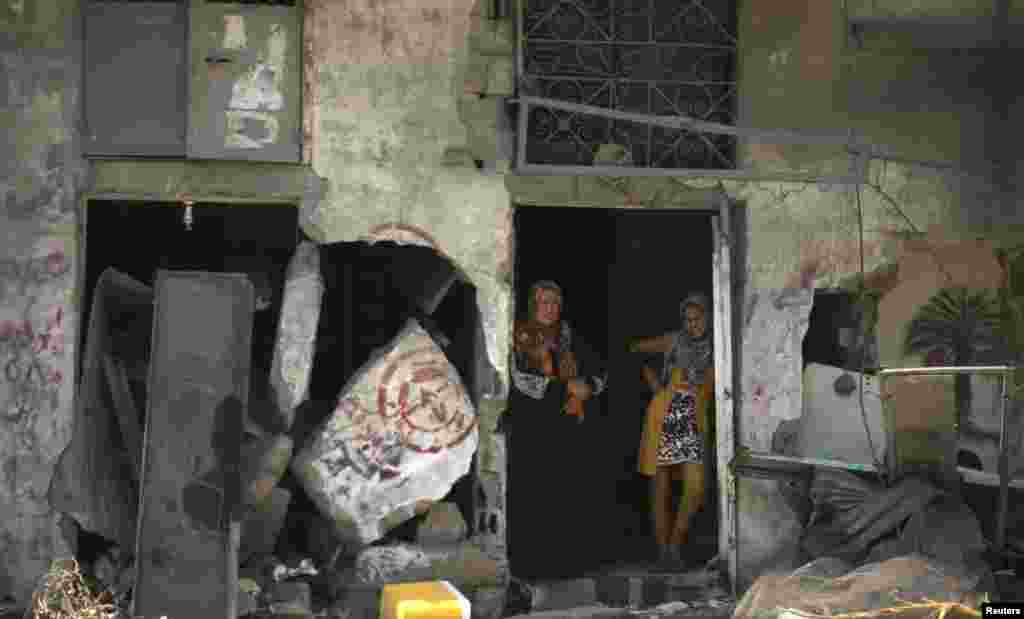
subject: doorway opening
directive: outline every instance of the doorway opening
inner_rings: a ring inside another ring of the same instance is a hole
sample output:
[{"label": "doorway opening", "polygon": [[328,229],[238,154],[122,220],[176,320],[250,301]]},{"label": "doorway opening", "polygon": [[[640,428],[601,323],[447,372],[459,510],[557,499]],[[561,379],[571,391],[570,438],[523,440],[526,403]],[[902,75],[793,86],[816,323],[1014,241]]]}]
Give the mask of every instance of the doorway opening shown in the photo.
[{"label": "doorway opening", "polygon": [[[520,207],[515,211],[517,320],[526,319],[529,287],[538,280],[553,280],[563,289],[563,318],[594,353],[607,373],[607,390],[586,406],[585,419],[557,449],[558,454],[539,454],[532,433],[544,431],[539,426],[526,431],[510,408],[509,439],[509,552],[512,574],[520,578],[576,577],[580,575],[649,564],[655,551],[650,492],[651,480],[636,470],[645,414],[653,393],[643,380],[642,367],[661,371],[662,354],[629,354],[630,342],[681,330],[680,303],[691,292],[713,293],[713,245],[711,211],[675,210],[618,210],[551,207]],[[705,468],[705,505],[694,519],[682,555],[697,566],[717,554],[718,496],[713,437],[709,437],[710,457]],[[544,547],[546,537],[535,533],[546,522],[571,521],[570,533],[557,538],[561,548]],[[571,513],[561,513],[554,507],[571,494]],[[680,484],[674,484],[674,500],[678,502]],[[572,557],[560,566],[554,557]],[[713,425],[714,403],[707,410]],[[709,311],[706,326],[713,322]]]},{"label": "doorway opening", "polygon": [[49,497],[56,510],[80,516],[79,557],[84,569],[90,569],[96,553],[116,546],[124,569],[135,549],[137,511],[141,489],[141,466],[148,399],[150,348],[154,317],[154,286],[158,269],[242,273],[250,279],[256,292],[250,355],[251,371],[247,430],[262,434],[276,431],[269,425],[259,430],[261,412],[271,408],[260,406],[260,386],[268,383],[287,264],[301,238],[296,207],[274,204],[238,206],[212,203],[195,203],[186,222],[186,209],[177,203],[90,200],[86,207],[86,224],[82,235],[84,267],[79,284],[81,327],[77,351],[78,378],[73,436],[56,466]]}]

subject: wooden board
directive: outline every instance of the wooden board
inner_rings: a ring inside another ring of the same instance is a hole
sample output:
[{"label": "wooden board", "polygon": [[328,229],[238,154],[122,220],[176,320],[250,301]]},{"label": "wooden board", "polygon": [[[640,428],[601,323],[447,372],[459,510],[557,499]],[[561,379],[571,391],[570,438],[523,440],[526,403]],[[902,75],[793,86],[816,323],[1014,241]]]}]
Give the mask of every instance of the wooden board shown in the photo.
[{"label": "wooden board", "polygon": [[245,275],[179,271],[159,271],[155,288],[156,296],[141,485],[133,616],[150,617],[225,618],[229,608],[228,586],[238,566],[229,566],[224,511],[223,450],[221,446],[242,436],[224,436],[225,402],[240,402],[243,410],[247,402],[254,296],[251,284]]}]

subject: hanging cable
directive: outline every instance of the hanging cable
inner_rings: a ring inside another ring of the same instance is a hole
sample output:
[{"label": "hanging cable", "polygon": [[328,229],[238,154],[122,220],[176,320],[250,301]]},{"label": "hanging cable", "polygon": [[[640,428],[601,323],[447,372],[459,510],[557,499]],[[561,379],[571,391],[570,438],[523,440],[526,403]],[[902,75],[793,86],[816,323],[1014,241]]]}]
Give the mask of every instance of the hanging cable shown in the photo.
[{"label": "hanging cable", "polygon": [[859,272],[860,270],[858,297],[860,308],[860,351],[858,400],[862,419],[867,438],[872,460],[883,482],[888,486],[888,471],[884,467],[876,452],[869,421],[867,416],[864,395],[865,390],[864,379],[868,344],[867,311],[865,306],[866,292],[866,277],[864,255],[864,227],[862,202],[861,198],[863,183],[857,182],[855,197],[858,222]]}]

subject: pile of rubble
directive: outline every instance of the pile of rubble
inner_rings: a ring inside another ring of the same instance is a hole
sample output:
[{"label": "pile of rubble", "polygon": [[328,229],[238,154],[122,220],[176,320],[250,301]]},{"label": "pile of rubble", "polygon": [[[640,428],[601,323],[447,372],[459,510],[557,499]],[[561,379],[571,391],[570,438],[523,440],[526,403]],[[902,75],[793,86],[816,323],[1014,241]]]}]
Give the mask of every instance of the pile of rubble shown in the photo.
[{"label": "pile of rubble", "polygon": [[[62,457],[51,488],[51,503],[67,515],[69,542],[94,537],[106,541],[98,547],[78,549],[86,575],[125,606],[145,592],[149,609],[156,610],[161,587],[201,587],[225,591],[223,560],[229,521],[241,520],[238,548],[239,613],[331,614],[348,617],[375,616],[380,587],[391,582],[444,579],[461,588],[478,608],[500,615],[508,567],[467,538],[470,530],[456,504],[443,502],[457,480],[469,472],[478,441],[476,412],[459,375],[433,337],[412,318],[390,344],[378,350],[349,380],[323,419],[304,414],[324,287],[316,244],[302,243],[288,267],[270,372],[249,387],[248,336],[232,339],[223,332],[244,332],[256,309],[248,282],[239,275],[171,273],[151,288],[109,269],[96,285],[88,327],[82,386],[71,445]],[[414,543],[388,543],[387,532],[417,516],[423,516]],[[241,389],[249,394],[239,427],[231,428],[232,402]],[[188,306],[178,299],[188,290]],[[183,606],[164,612],[187,613]]]}]

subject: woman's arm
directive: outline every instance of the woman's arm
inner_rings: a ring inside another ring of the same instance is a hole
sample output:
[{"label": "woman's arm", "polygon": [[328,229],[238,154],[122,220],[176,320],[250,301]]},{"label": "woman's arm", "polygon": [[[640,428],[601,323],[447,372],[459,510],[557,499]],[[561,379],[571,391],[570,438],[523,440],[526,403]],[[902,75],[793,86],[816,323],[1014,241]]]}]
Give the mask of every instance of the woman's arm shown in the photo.
[{"label": "woman's arm", "polygon": [[672,349],[677,333],[671,332],[660,336],[636,339],[629,347],[629,351],[633,353],[667,353]]},{"label": "woman's arm", "polygon": [[642,373],[644,381],[648,385],[652,392],[657,392],[660,388],[660,384],[656,373],[653,369],[646,365],[642,366]]}]

